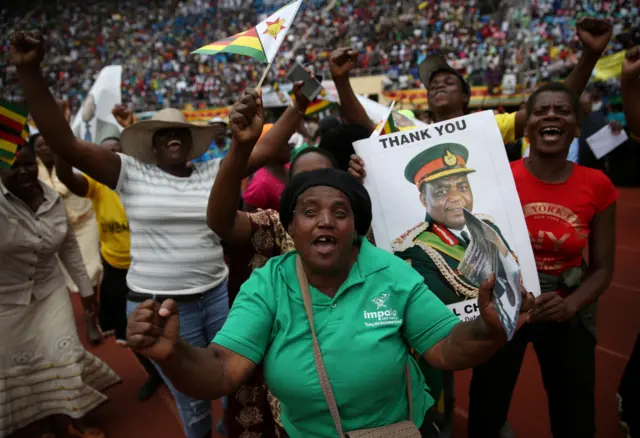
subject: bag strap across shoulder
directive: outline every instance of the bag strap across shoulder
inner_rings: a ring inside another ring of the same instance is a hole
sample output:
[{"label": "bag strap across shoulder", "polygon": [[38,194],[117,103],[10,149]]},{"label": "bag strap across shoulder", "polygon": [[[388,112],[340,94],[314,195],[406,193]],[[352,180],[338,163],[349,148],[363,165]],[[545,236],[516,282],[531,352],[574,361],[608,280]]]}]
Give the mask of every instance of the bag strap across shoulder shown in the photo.
[{"label": "bag strap across shoulder", "polygon": [[[342,428],[337,403],[333,392],[330,383],[323,360],[319,344],[316,335],[312,307],[311,296],[307,279],[303,269],[300,257],[296,254],[296,271],[301,292],[310,327],[312,338],[314,360],[322,391],[328,406],[339,437],[344,437],[344,433]],[[409,364],[407,363],[405,372],[407,379],[407,393],[409,404],[409,421],[413,420],[413,410],[411,380]]]}]

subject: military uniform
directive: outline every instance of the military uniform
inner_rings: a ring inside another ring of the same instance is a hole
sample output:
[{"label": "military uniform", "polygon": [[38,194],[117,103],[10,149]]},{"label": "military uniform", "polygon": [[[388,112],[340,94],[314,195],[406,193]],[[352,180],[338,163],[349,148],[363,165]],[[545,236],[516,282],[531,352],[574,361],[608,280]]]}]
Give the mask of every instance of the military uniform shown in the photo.
[{"label": "military uniform", "polygon": [[[468,243],[454,234],[448,229],[427,216],[425,220],[392,242],[393,252],[408,263],[423,276],[430,290],[435,294],[447,305],[453,304],[468,299],[477,298],[478,288],[463,276],[458,273],[457,268],[465,253]],[[502,234],[491,218],[481,215],[475,215],[495,230],[509,249],[509,247]]]},{"label": "military uniform", "polygon": [[[464,255],[469,243],[463,236],[458,237],[444,225],[435,221],[427,214],[425,221],[418,224],[392,242],[392,249],[395,254],[406,261],[424,277],[425,285],[447,305],[478,297],[478,287],[458,273],[458,266]],[[420,153],[409,162],[405,170],[405,178],[420,189],[423,184],[454,175],[465,175],[476,172],[466,166],[468,151],[464,146],[454,143],[447,143],[432,147]],[[422,358],[416,357],[425,376],[432,385],[433,394],[441,394],[438,411],[443,415],[441,426],[445,429],[452,427],[454,407],[453,388],[453,373],[443,373],[430,367]],[[498,228],[488,216],[475,215],[496,230],[507,248],[509,247]],[[440,387],[431,382],[440,382]]]}]

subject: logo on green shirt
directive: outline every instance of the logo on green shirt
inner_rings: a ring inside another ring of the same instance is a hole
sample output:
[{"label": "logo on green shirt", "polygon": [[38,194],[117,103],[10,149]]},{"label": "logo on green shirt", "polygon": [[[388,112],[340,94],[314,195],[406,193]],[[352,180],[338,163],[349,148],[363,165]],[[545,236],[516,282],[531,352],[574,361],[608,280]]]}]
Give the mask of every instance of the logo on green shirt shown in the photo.
[{"label": "logo on green shirt", "polygon": [[402,323],[402,319],[399,318],[396,310],[388,306],[387,301],[391,295],[387,293],[384,293],[374,298],[370,301],[377,306],[374,311],[364,311],[365,326],[370,327],[374,327],[382,325],[398,325]]}]

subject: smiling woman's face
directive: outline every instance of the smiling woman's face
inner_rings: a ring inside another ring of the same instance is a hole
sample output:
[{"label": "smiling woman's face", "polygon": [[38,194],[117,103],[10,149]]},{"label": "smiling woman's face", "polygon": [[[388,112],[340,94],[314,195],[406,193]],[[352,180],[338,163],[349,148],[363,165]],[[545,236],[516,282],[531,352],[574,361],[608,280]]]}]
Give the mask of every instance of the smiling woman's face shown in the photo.
[{"label": "smiling woman's face", "polygon": [[305,264],[316,272],[330,274],[339,272],[341,267],[348,266],[352,253],[353,246],[357,236],[354,215],[350,202],[346,195],[340,191],[331,187],[319,186],[306,190],[297,200],[292,222],[289,228],[289,232],[294,241],[296,249]]},{"label": "smiling woman's face", "polygon": [[577,115],[573,105],[571,97],[568,93],[561,91],[546,91],[539,94],[536,98],[527,121],[526,133],[531,145],[531,152],[544,155],[568,154],[569,148],[573,140],[580,137],[580,132]]},{"label": "smiling woman's face", "polygon": [[181,128],[171,128],[156,131],[153,136],[153,144],[158,164],[172,166],[184,164],[188,161],[188,157],[191,152],[193,143],[191,133],[189,129]]}]

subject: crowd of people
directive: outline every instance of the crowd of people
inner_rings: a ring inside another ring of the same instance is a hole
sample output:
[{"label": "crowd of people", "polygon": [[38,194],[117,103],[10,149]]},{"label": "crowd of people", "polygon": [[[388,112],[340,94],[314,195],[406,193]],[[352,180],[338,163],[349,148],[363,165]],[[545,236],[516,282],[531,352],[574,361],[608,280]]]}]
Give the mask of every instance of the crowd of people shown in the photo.
[{"label": "crowd of people", "polygon": [[[416,65],[426,57],[435,53],[445,54],[454,67],[469,78],[469,84],[499,86],[506,74],[527,87],[543,81],[564,78],[575,64],[580,49],[572,29],[581,15],[598,15],[615,18],[614,39],[606,53],[614,53],[639,40],[640,16],[637,3],[633,0],[595,2],[584,0],[537,0],[515,5],[502,11],[483,10],[477,0],[420,3],[406,0],[391,2],[313,0],[305,2],[267,82],[286,81],[286,73],[294,60],[313,67],[318,72],[326,72],[329,47],[349,45],[360,53],[359,75],[384,74],[386,89],[420,88]],[[108,1],[43,2],[25,15],[12,10],[1,11],[3,19],[0,28],[5,35],[14,28],[36,28],[48,32],[51,50],[44,65],[47,77],[57,96],[70,102],[73,110],[78,108],[100,69],[109,64],[123,64],[123,96],[137,111],[156,110],[166,106],[179,107],[190,104],[218,107],[230,105],[246,87],[256,82],[264,67],[259,63],[232,55],[193,56],[189,53],[206,44],[250,28],[283,3],[256,1],[221,2],[197,0],[187,2],[131,1],[123,9],[118,2]],[[0,71],[0,86],[4,98],[18,100],[22,97],[15,85],[17,78],[13,67]],[[7,48],[0,48],[1,64],[9,66]]]},{"label": "crowd of people", "polygon": [[[293,86],[294,101],[271,126],[266,124],[260,90],[248,88],[259,66],[252,60],[228,57],[192,58],[190,50],[257,23],[258,15],[280,5],[276,2],[202,1],[148,4],[132,1],[117,10],[98,0],[75,4],[44,4],[15,20],[3,20],[16,30],[0,51],[9,66],[2,77],[4,94],[26,101],[38,132],[21,148],[11,169],[0,169],[0,252],[10,269],[0,271],[0,373],[11,385],[0,386],[0,437],[34,426],[41,438],[61,437],[59,416],[71,418],[65,429],[76,437],[104,437],[102,430],[82,419],[108,398],[108,388],[120,380],[107,364],[84,350],[75,327],[68,291],[80,292],[90,340],[99,344],[111,331],[120,345],[133,351],[150,376],[139,398],[148,398],[162,381],[171,389],[187,438],[209,437],[216,426],[209,401],[222,398],[225,413],[217,429],[232,438],[385,435],[396,429],[411,437],[444,438],[452,436],[455,371],[472,368],[468,430],[469,438],[511,437],[507,415],[526,347],[532,342],[540,363],[554,437],[595,437],[595,313],[598,299],[610,286],[614,269],[617,189],[598,166],[581,157],[570,158],[572,144],[581,147],[581,122],[597,106],[594,98],[584,94],[598,59],[627,45],[622,36],[637,23],[637,6],[626,0],[596,3],[541,0],[508,10],[510,19],[485,19],[474,1],[437,4],[429,2],[308,1],[270,79],[277,79],[294,58],[332,78],[341,102],[341,116],[324,118],[314,134],[301,129],[309,104],[300,81]],[[528,147],[510,161],[522,210],[549,203],[571,213],[577,228],[525,216],[542,293],[536,298],[521,286],[522,307],[513,339],[508,342],[492,294],[495,278],[474,285],[457,270],[469,240],[459,211],[468,207],[468,150],[447,144],[409,165],[404,175],[416,188],[428,215],[413,234],[402,236],[392,254],[375,246],[373,197],[362,184],[371,174],[351,144],[370,137],[381,120],[372,120],[353,90],[349,77],[382,68],[390,77],[410,73],[426,90],[433,124],[467,115],[474,73],[528,68],[535,71],[562,59],[571,59],[563,81],[538,86],[521,110],[492,116],[506,146],[525,139]],[[89,141],[73,134],[66,105],[86,94],[96,71],[117,59],[124,64],[123,104],[112,109],[122,129]],[[626,51],[619,83],[628,130],[633,139],[640,135],[640,45]],[[619,390],[621,420],[629,437],[637,435],[638,417],[637,347]],[[178,107],[205,98],[212,105],[234,103],[228,119],[215,118],[206,126],[189,124]],[[463,296],[478,298],[478,318],[463,322],[446,307]],[[362,309],[372,305],[394,308],[393,323],[362,325]],[[611,13],[611,22],[593,18],[578,20],[566,12]],[[148,120],[136,121],[132,111],[139,107],[160,109]],[[564,240],[535,240],[561,231],[569,233]],[[208,15],[231,10],[214,23]],[[47,36],[24,30],[41,26]]]}]

